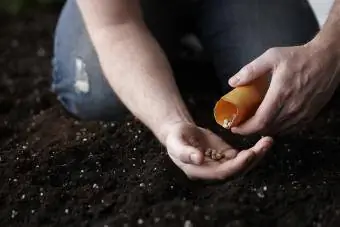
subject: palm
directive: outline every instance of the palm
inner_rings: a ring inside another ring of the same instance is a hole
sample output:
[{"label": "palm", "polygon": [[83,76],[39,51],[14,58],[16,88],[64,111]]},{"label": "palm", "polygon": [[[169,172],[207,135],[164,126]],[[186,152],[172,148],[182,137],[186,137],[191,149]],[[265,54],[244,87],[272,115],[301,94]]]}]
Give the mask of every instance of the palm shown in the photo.
[{"label": "palm", "polygon": [[[256,155],[251,149],[239,152],[211,131],[189,124],[180,124],[174,128],[168,136],[167,142],[166,144],[169,155],[173,162],[186,173],[189,177],[194,178],[196,177],[209,179],[214,178],[222,179],[238,171],[245,166],[248,166],[249,161]],[[187,157],[189,152],[195,152],[200,155],[200,160],[199,164],[194,164],[189,161],[182,161]]]}]

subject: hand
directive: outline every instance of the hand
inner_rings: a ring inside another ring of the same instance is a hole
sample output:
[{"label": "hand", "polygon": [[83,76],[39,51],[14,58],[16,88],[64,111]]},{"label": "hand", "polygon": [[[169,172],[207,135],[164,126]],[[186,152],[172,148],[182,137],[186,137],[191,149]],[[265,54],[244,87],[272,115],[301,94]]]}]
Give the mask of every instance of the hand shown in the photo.
[{"label": "hand", "polygon": [[271,135],[290,132],[302,124],[306,124],[315,118],[315,117],[330,99],[339,83],[339,59],[335,52],[331,49],[322,47],[317,41],[301,46],[273,48],[268,50],[261,56],[241,69],[236,75],[229,80],[229,84],[234,87],[247,84],[255,79],[272,73],[271,81],[267,92],[262,103],[261,103],[254,116],[239,126],[231,129],[232,132],[237,134],[246,135],[259,132]]},{"label": "hand", "polygon": [[[241,171],[252,167],[262,158],[272,145],[273,141],[270,137],[264,137],[251,148],[240,152],[233,148],[212,132],[206,129],[197,126],[191,123],[177,123],[169,128],[165,143],[169,155],[172,160],[189,178],[194,179],[217,180],[223,180]],[[212,159],[204,156],[205,151],[210,148],[222,153],[223,158],[218,161]]]}]

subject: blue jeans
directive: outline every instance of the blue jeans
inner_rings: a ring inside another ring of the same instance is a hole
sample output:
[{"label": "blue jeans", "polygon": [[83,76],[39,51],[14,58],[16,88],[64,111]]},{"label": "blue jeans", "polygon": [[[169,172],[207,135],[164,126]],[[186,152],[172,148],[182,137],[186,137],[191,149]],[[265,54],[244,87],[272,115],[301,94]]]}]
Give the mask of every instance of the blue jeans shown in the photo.
[{"label": "blue jeans", "polygon": [[[277,46],[287,46],[303,44],[307,42],[315,36],[319,29],[318,23],[312,10],[307,0],[195,0],[190,1],[178,0],[141,0],[142,7],[147,25],[166,53],[170,61],[175,58],[180,36],[188,32],[193,32],[198,36],[209,58],[214,65],[216,74],[224,90],[229,89],[227,82],[228,78],[250,61],[260,55],[269,48]],[[52,89],[65,108],[76,117],[85,120],[116,120],[125,115],[128,111],[121,102],[104,77],[95,51],[85,28],[84,23],[75,0],[68,0],[65,4],[60,16],[56,29],[54,49]]]}]

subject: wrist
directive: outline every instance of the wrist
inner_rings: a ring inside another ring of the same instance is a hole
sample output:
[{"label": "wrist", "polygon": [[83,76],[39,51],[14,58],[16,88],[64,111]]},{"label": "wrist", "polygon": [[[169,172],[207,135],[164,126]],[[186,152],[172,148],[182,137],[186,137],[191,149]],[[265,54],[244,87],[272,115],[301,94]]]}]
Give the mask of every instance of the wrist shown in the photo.
[{"label": "wrist", "polygon": [[155,134],[159,141],[164,145],[166,144],[166,141],[168,136],[175,127],[180,124],[190,124],[194,125],[196,123],[189,117],[179,117],[181,118],[171,119],[170,119],[161,123],[157,129],[155,130]]},{"label": "wrist", "polygon": [[333,34],[329,32],[323,31],[321,31],[318,35],[313,38],[307,45],[312,46],[316,51],[317,52],[326,53],[329,57],[329,55],[340,63],[340,44],[338,40],[340,36],[340,32],[339,34]]}]

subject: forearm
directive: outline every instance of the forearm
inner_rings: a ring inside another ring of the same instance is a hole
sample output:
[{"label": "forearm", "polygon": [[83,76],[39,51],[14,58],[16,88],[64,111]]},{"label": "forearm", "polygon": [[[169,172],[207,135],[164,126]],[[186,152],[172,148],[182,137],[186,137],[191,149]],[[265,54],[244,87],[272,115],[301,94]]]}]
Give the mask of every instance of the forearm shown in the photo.
[{"label": "forearm", "polygon": [[97,52],[105,76],[117,95],[128,109],[148,127],[152,130],[161,142],[164,142],[167,125],[180,121],[193,122],[181,97],[172,74],[172,71],[165,56],[160,47],[157,43],[141,20],[134,16],[121,22],[103,26],[89,26],[89,32]]},{"label": "forearm", "polygon": [[317,41],[319,44],[324,46],[324,48],[327,48],[331,50],[340,56],[340,41],[339,43],[340,35],[340,0],[335,0],[326,21],[322,27],[320,31],[316,36],[313,41]]}]

